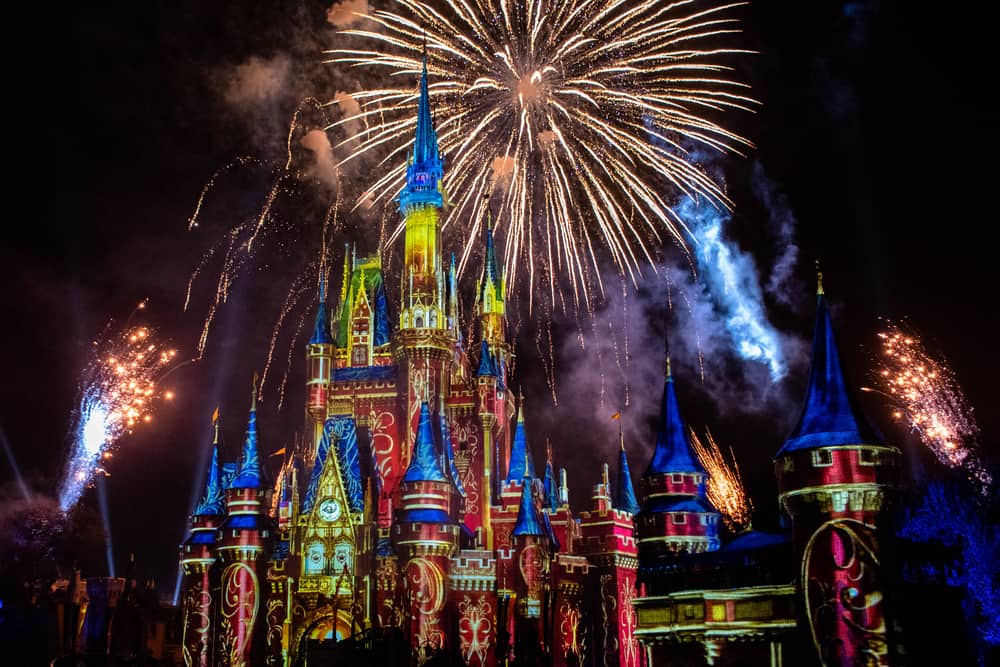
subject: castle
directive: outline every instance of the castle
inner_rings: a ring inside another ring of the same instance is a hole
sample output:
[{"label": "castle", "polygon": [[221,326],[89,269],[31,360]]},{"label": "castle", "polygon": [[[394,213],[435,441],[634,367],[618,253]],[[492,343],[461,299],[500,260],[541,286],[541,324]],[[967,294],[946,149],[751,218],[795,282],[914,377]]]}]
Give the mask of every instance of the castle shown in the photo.
[{"label": "castle", "polygon": [[387,660],[477,665],[532,664],[572,665],[745,664],[779,665],[791,655],[795,664],[887,664],[891,650],[879,581],[877,528],[898,468],[899,450],[883,443],[857,409],[841,372],[829,315],[820,289],[809,389],[800,425],[774,458],[781,503],[793,526],[792,538],[749,531],[721,546],[719,513],[706,499],[706,474],[689,444],[668,359],[654,455],[634,488],[623,441],[612,482],[607,464],[585,512],[570,509],[565,469],[557,472],[549,449],[540,475],[509,378],[513,348],[505,332],[505,288],[489,223],[485,224],[483,264],[475,295],[478,339],[468,347],[460,331],[456,266],[442,255],[440,215],[446,199],[425,67],[420,79],[416,136],[399,207],[406,223],[398,321],[391,320],[380,258],[345,258],[339,301],[332,319],[322,287],[313,331],[306,348],[308,436],[299,451],[290,453],[275,480],[269,480],[261,461],[254,398],[240,461],[226,465],[218,460],[218,432],[203,497],[193,513],[190,535],[181,547],[183,659],[191,667],[294,666],[346,662],[343,646],[381,656],[392,642],[403,648]]}]

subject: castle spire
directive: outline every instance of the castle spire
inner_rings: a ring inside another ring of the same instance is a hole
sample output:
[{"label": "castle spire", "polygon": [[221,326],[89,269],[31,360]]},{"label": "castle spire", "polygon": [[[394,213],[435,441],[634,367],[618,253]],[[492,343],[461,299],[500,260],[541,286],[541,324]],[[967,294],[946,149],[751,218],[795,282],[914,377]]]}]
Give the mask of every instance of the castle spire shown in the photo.
[{"label": "castle spire", "polygon": [[407,169],[406,186],[399,198],[401,212],[405,213],[414,205],[430,204],[439,208],[443,207],[444,199],[440,183],[443,176],[443,162],[441,158],[429,100],[427,57],[425,53],[420,80],[415,138],[413,151],[410,164]]},{"label": "castle spire", "polygon": [[522,394],[518,412],[516,426],[506,480],[507,484],[517,482],[526,477],[534,479],[536,475],[526,434],[523,413],[524,399]]},{"label": "castle spire", "polygon": [[229,485],[229,489],[256,488],[261,488],[263,484],[263,473],[259,457],[258,446],[257,418],[256,414],[257,404],[257,392],[258,376],[256,371],[253,378],[253,383],[251,395],[251,404],[245,441],[239,471]]},{"label": "castle spire", "polygon": [[218,458],[219,436],[219,410],[217,406],[213,414],[213,424],[214,432],[212,456],[209,468],[204,495],[199,502],[194,511],[194,516],[221,516],[225,514],[224,490],[222,485]]},{"label": "castle spire", "polygon": [[855,403],[843,373],[830,316],[822,288],[822,279],[820,274],[810,376],[804,406],[797,426],[776,456],[780,456],[794,451],[834,445],[882,444],[882,440],[868,422]]},{"label": "castle spire", "polygon": [[319,285],[318,302],[315,321],[312,335],[309,341],[310,345],[324,344],[328,345],[334,343],[331,334],[330,320],[326,296],[326,280],[325,276],[321,276]]},{"label": "castle spire", "polygon": [[457,277],[456,259],[454,253],[452,253],[448,273],[448,313],[449,327],[457,334],[460,330],[459,313],[458,302],[459,304]]},{"label": "castle spire", "polygon": [[477,372],[477,376],[498,376],[497,370],[487,340],[484,338],[481,343],[481,352],[479,366]]},{"label": "castle spire", "polygon": [[554,469],[551,443],[546,438],[546,463],[543,481],[544,499],[544,505],[552,511],[556,511],[559,505],[558,496],[557,482]]},{"label": "castle spire", "polygon": [[653,457],[643,476],[648,476],[656,474],[689,472],[703,474],[704,470],[691,448],[685,426],[679,409],[674,380],[671,369],[669,348],[667,348],[665,367],[665,378],[659,426]]},{"label": "castle spire", "polygon": [[545,536],[546,532],[541,518],[538,512],[533,499],[531,477],[525,475],[522,481],[521,497],[516,522],[511,534],[515,536]]},{"label": "castle spire", "polygon": [[619,439],[620,443],[618,475],[613,492],[613,508],[634,514],[638,513],[640,509],[633,486],[624,443],[622,426],[619,421]]},{"label": "castle spire", "polygon": [[411,459],[403,480],[405,482],[432,481],[447,482],[448,480],[441,468],[438,458],[435,454],[434,439],[429,408],[427,402],[422,401],[416,438]]}]

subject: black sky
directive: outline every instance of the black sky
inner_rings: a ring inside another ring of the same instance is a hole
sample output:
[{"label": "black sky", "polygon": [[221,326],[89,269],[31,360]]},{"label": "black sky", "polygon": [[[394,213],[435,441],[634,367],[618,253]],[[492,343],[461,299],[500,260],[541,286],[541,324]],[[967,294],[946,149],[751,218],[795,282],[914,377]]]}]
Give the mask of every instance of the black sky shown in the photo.
[{"label": "black sky", "polygon": [[[205,238],[184,232],[194,201],[210,174],[238,154],[273,156],[294,106],[303,93],[327,99],[351,77],[335,76],[321,65],[319,49],[337,39],[322,3],[209,3],[187,1],[21,7],[7,26],[27,39],[5,57],[7,195],[0,253],[4,325],[0,331],[0,423],[23,473],[37,491],[51,493],[64,464],[77,380],[93,338],[110,317],[122,318],[141,298],[151,297],[151,318],[189,356],[200,319],[180,313],[184,282],[205,248]],[[740,76],[751,82],[762,109],[735,122],[758,147],[726,174],[738,210],[732,233],[747,247],[756,249],[760,209],[749,194],[750,165],[757,160],[788,198],[798,220],[799,279],[811,285],[814,257],[823,260],[829,297],[836,306],[842,352],[853,378],[863,378],[877,316],[905,317],[947,355],[977,412],[987,450],[995,457],[1000,423],[991,405],[1000,364],[991,350],[997,327],[995,237],[996,110],[985,102],[995,77],[989,21],[938,6],[932,14],[909,2],[788,2],[754,2],[744,10],[746,47],[759,53],[742,61]],[[175,373],[178,404],[162,409],[155,425],[124,442],[109,479],[114,542],[121,561],[131,551],[169,586],[213,403],[221,400],[234,453],[241,430],[250,376],[260,363],[280,289],[260,286],[239,291],[220,323],[220,341],[204,361]],[[286,53],[294,85],[287,95],[239,114],[224,98],[226,77],[249,57],[272,58]],[[769,460],[784,434],[771,415],[713,424],[713,429],[756,443],[740,456],[753,490],[772,497]],[[261,414],[267,449],[275,449],[297,424],[301,394],[294,379],[283,416]],[[219,220],[258,205],[262,185],[249,179],[214,205]],[[541,374],[528,371],[523,378],[540,419],[548,409]],[[811,334],[811,305],[786,316],[782,327],[806,337]],[[577,475],[577,506],[598,473],[593,465]],[[716,414],[696,402],[684,410],[698,424]],[[593,407],[562,405],[561,420]],[[767,496],[758,503],[762,513],[774,504]],[[877,422],[878,405],[865,403]],[[5,461],[1,479],[12,477]]]}]

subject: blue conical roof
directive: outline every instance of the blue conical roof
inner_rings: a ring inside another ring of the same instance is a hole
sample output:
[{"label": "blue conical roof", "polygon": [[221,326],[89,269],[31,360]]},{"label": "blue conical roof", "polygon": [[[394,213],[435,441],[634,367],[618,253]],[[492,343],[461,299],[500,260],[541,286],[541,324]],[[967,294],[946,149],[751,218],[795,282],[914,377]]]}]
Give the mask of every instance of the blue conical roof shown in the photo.
[{"label": "blue conical roof", "polygon": [[485,232],[485,253],[483,270],[480,291],[485,291],[489,285],[499,286],[500,279],[500,274],[497,267],[495,251],[493,227],[491,218],[488,217]]},{"label": "blue conical roof", "polygon": [[252,394],[252,402],[239,471],[236,476],[230,483],[229,488],[233,489],[254,488],[261,488],[263,484],[263,473],[258,451],[257,412],[256,414],[256,385]]},{"label": "blue conical roof", "polygon": [[430,481],[448,482],[448,479],[442,470],[435,452],[434,439],[429,408],[427,402],[422,402],[417,433],[411,460],[403,479],[404,482]]},{"label": "blue conical roof", "polygon": [[532,495],[532,478],[524,477],[522,481],[522,493],[516,522],[511,535],[518,536],[528,535],[537,536],[543,536],[547,534],[534,502]]},{"label": "blue conical roof", "polygon": [[481,353],[479,366],[477,372],[477,376],[491,376],[495,377],[498,375],[495,362],[489,348],[488,342],[484,339],[481,344]]},{"label": "blue conical roof", "polygon": [[527,438],[523,416],[523,405],[519,409],[517,421],[506,479],[508,483],[518,482],[523,478],[535,479],[536,474]]},{"label": "blue conical roof", "polygon": [[679,407],[668,357],[667,362],[667,371],[664,386],[659,428],[653,456],[644,476],[668,473],[697,473],[705,471],[691,449],[686,430]]},{"label": "blue conical roof", "polygon": [[316,314],[313,331],[309,341],[310,345],[321,344],[333,344],[331,332],[329,312],[326,301],[325,286],[325,281],[321,281]]},{"label": "blue conical roof", "polygon": [[438,143],[429,100],[427,62],[425,54],[420,81],[415,139],[411,163],[407,170],[406,185],[399,197],[400,207],[404,214],[411,205],[429,204],[441,208],[443,204],[443,196],[440,187],[440,182],[443,177],[443,162],[440,157]]},{"label": "blue conical roof", "polygon": [[456,490],[460,496],[464,498],[466,493],[457,468],[452,447],[450,430],[442,408],[440,415],[443,459],[443,468],[448,474]]},{"label": "blue conical roof", "polygon": [[225,514],[224,489],[222,483],[218,459],[218,446],[217,441],[213,446],[212,456],[204,494],[194,511],[194,516],[221,516]]},{"label": "blue conical roof", "polygon": [[620,510],[628,512],[632,514],[637,514],[640,510],[633,487],[626,452],[622,443],[619,453],[619,465],[617,482],[614,489],[613,502],[614,508]]},{"label": "blue conical roof", "polygon": [[543,481],[543,485],[545,504],[552,512],[558,510],[558,502],[557,483],[554,472],[552,461],[548,460],[546,463]]},{"label": "blue conical roof", "polygon": [[812,350],[812,363],[804,407],[797,426],[776,456],[781,456],[790,452],[826,446],[857,444],[881,444],[882,440],[855,404],[842,370],[831,320],[824,296],[821,291],[818,297],[816,322]]}]

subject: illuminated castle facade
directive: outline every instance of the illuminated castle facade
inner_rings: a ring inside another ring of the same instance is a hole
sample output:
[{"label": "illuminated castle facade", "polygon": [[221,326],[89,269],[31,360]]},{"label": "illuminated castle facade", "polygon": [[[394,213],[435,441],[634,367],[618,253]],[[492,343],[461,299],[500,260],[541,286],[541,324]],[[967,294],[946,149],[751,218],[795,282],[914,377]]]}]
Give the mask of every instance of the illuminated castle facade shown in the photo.
[{"label": "illuminated castle facade", "polygon": [[[846,393],[822,299],[810,393],[802,424],[775,459],[783,504],[795,523],[794,542],[751,532],[741,538],[748,553],[780,551],[804,567],[778,582],[746,580],[745,585],[684,587],[685,572],[697,578],[700,561],[720,553],[719,515],[705,497],[706,474],[689,446],[668,361],[661,418],[652,460],[642,476],[637,498],[622,441],[613,484],[607,466],[586,510],[577,516],[570,510],[565,469],[556,473],[550,448],[539,475],[509,378],[513,348],[506,336],[505,291],[489,222],[485,223],[483,264],[475,295],[478,338],[469,346],[460,332],[456,266],[442,255],[440,213],[446,202],[425,67],[420,83],[416,138],[399,205],[406,224],[398,320],[391,320],[380,258],[346,257],[335,317],[331,317],[322,288],[314,328],[307,347],[307,438],[270,481],[262,465],[253,400],[242,454],[237,464],[220,464],[216,445],[203,498],[193,514],[191,535],[181,547],[184,661],[198,667],[317,664],[348,645],[375,655],[394,641],[403,651],[389,661],[431,660],[470,665],[535,664],[637,667],[669,661],[671,652],[696,646],[709,665],[737,640],[762,649],[768,664],[780,664],[782,646],[811,632],[823,655],[851,656],[886,645],[875,571],[843,566],[843,552],[878,558],[872,538],[897,452],[874,438]],[[837,609],[803,621],[816,605]],[[826,664],[856,664],[845,657],[828,659]]]}]

